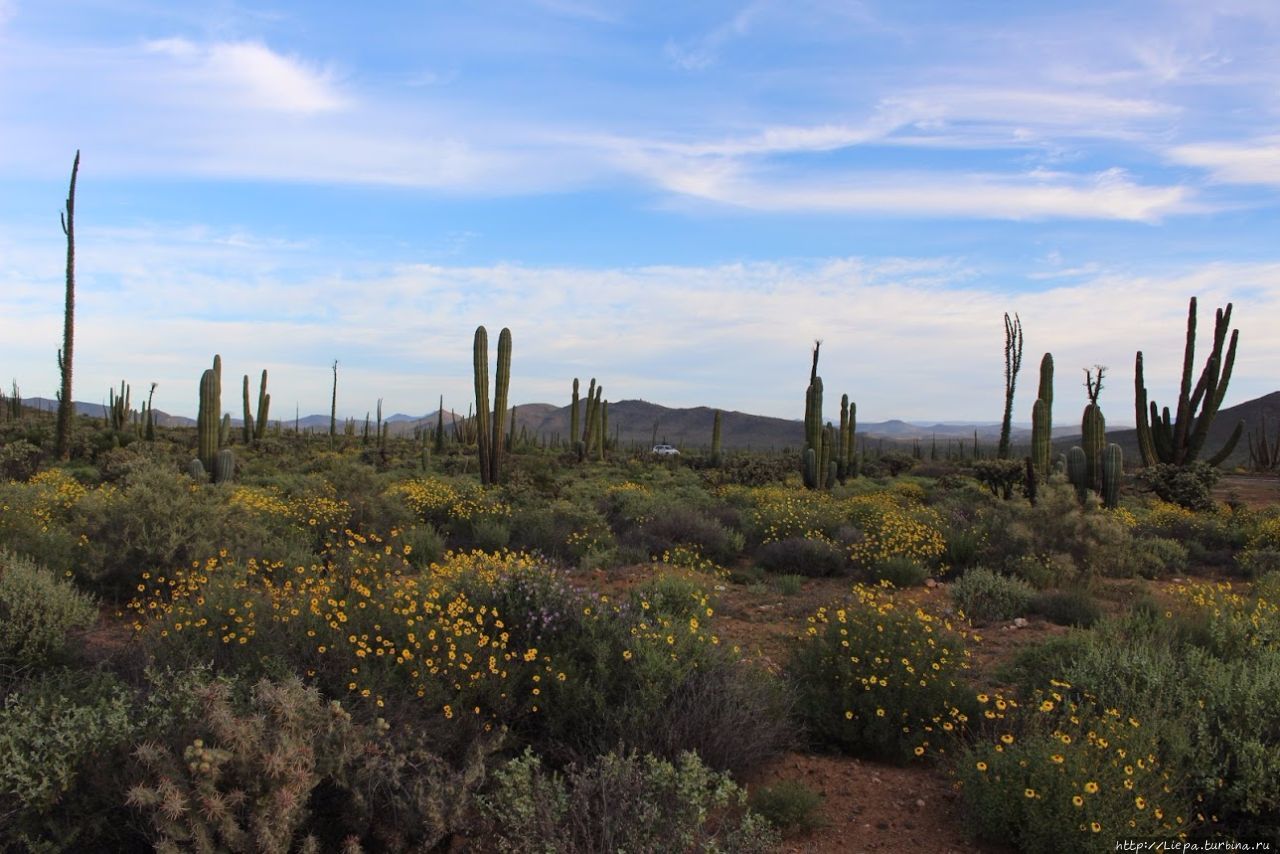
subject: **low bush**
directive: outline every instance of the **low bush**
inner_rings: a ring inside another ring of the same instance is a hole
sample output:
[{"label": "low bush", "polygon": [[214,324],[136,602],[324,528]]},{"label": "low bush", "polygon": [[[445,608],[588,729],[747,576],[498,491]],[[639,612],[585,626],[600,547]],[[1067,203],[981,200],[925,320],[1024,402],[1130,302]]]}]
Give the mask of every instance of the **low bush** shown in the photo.
[{"label": "low bush", "polygon": [[1161,463],[1143,468],[1137,474],[1137,479],[1163,500],[1193,511],[1212,511],[1215,506],[1210,492],[1220,476],[1217,468],[1200,461],[1184,465]]},{"label": "low bush", "polygon": [[930,576],[929,569],[912,557],[897,555],[878,561],[865,572],[866,580],[871,583],[887,582],[896,588],[906,588],[922,585]]},{"label": "low bush", "polygon": [[1022,580],[999,574],[983,567],[968,570],[951,588],[951,596],[957,607],[976,625],[1009,620],[1029,612],[1035,593],[1034,588]]},{"label": "low bush", "polygon": [[1083,590],[1071,589],[1067,590],[1047,590],[1036,594],[1031,603],[1032,611],[1059,625],[1087,628],[1093,626],[1103,615],[1101,607],[1092,595]]},{"label": "low bush", "polygon": [[765,819],[748,809],[746,793],[728,777],[707,769],[694,753],[684,753],[673,762],[633,752],[609,752],[585,764],[569,766],[563,775],[545,771],[536,755],[528,752],[495,771],[492,792],[480,802],[497,850],[506,854],[585,854],[589,852],[624,851],[633,854],[665,854],[669,852],[767,852],[778,842]]},{"label": "low bush", "polygon": [[0,693],[21,674],[50,666],[64,657],[69,633],[88,628],[97,620],[97,607],[92,599],[78,591],[73,585],[27,558],[0,551]]},{"label": "low bush", "polygon": [[818,812],[824,800],[823,796],[801,782],[790,780],[783,780],[770,786],[760,787],[752,791],[749,800],[750,806],[783,834],[806,833],[821,827],[824,822]]},{"label": "low bush", "polygon": [[119,769],[124,765],[129,743],[139,726],[133,710],[133,693],[110,675],[55,671],[25,684],[22,690],[7,695],[0,707],[0,849],[51,851],[136,850],[142,840],[130,838],[128,817],[120,794]]},{"label": "low bush", "polygon": [[829,577],[844,574],[848,569],[848,561],[843,549],[834,543],[824,539],[801,537],[792,537],[767,543],[760,547],[755,556],[756,563],[767,572],[782,574],[795,574],[807,577]]},{"label": "low bush", "polygon": [[839,606],[820,608],[811,618],[807,634],[796,642],[785,670],[796,699],[796,713],[811,741],[818,746],[832,747],[859,756],[905,760],[944,753],[968,718],[969,695],[961,679],[968,664],[964,641],[948,622],[918,609],[897,607],[889,590],[858,585],[853,599]]}]

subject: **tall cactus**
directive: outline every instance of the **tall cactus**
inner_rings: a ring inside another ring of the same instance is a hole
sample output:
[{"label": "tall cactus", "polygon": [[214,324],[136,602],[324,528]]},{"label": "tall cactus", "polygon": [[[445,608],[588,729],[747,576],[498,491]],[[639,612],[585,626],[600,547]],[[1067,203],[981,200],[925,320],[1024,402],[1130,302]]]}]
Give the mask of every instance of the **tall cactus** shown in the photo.
[{"label": "tall cactus", "polygon": [[1045,475],[1049,472],[1051,455],[1052,435],[1053,372],[1054,366],[1052,353],[1045,353],[1041,361],[1037,399],[1032,409],[1032,462],[1041,475]]},{"label": "tall cactus", "polygon": [[476,405],[475,420],[480,475],[482,484],[489,484],[491,475],[489,417],[488,341],[486,328],[482,325],[475,330],[473,349],[473,375]]},{"label": "tall cactus", "polygon": [[721,410],[717,409],[714,412],[712,430],[710,462],[711,466],[718,468],[721,464],[722,415]]},{"label": "tall cactus", "polygon": [[434,445],[434,452],[438,455],[442,454],[444,446],[443,395],[441,395],[439,401],[437,416],[437,422],[435,430]]},{"label": "tall cactus", "polygon": [[333,374],[329,436],[331,445],[335,443],[337,434],[336,403],[336,395],[338,371],[338,360],[335,359],[332,364],[332,374]]},{"label": "tall cactus", "polygon": [[259,441],[265,438],[269,416],[270,396],[267,392],[267,372],[265,368],[261,374],[257,406],[254,438]]},{"label": "tall cactus", "polygon": [[[802,459],[802,473],[805,487],[811,489],[821,489],[825,477],[825,469],[822,464],[821,455],[823,435],[822,407],[823,399],[823,387],[822,380],[817,373],[817,368],[821,341],[816,341],[813,347],[810,380],[806,392],[805,415],[805,444]],[[810,460],[810,451],[814,452],[812,462]]]},{"label": "tall cactus", "polygon": [[848,410],[847,431],[842,424],[841,441],[846,464],[845,471],[845,478],[856,478],[859,473],[859,461],[855,446],[856,432],[856,403],[850,400]]},{"label": "tall cactus", "polygon": [[512,341],[511,332],[507,327],[500,331],[497,348],[497,361],[495,373],[495,383],[492,424],[492,432],[490,440],[490,483],[500,482],[501,463],[508,406]]},{"label": "tall cactus", "polygon": [[580,404],[579,379],[575,377],[572,384],[572,392],[570,412],[570,422],[569,439],[571,443],[577,443],[580,431]]},{"label": "tall cactus", "polygon": [[[605,461],[608,447],[608,400],[602,400],[599,409],[599,458],[601,462]],[[597,393],[602,396],[602,387]]]},{"label": "tall cactus", "polygon": [[510,375],[511,351],[511,334],[509,328],[502,329],[499,336],[495,380],[494,399],[491,405],[488,396],[488,347],[487,332],[484,326],[478,326],[475,335],[473,354],[473,365],[476,396],[476,427],[478,452],[482,483],[487,485],[500,481],[504,425],[506,417]]},{"label": "tall cactus", "polygon": [[157,386],[157,382],[152,382],[150,388],[147,400],[145,406],[145,413],[143,418],[144,426],[144,438],[148,441],[155,441],[155,419],[153,405],[153,400],[154,392]]},{"label": "tall cactus", "polygon": [[116,396],[113,389],[109,389],[109,420],[111,429],[117,432],[123,431],[128,424],[130,412],[130,388],[122,379],[120,395]]},{"label": "tall cactus", "polygon": [[242,385],[243,409],[242,439],[245,445],[251,444],[255,438],[254,420],[250,404],[250,383],[248,374],[244,374]]},{"label": "tall cactus", "polygon": [[1101,479],[1101,458],[1106,445],[1105,434],[1105,420],[1099,406],[1095,403],[1091,403],[1086,406],[1082,420],[1082,442],[1086,460],[1086,471],[1085,476],[1088,487],[1096,490],[1100,489]]},{"label": "tall cactus", "polygon": [[841,402],[838,440],[836,450],[837,478],[842,484],[846,478],[848,459],[845,438],[848,425],[849,409],[849,400],[847,394],[842,394]]},{"label": "tall cactus", "polygon": [[200,395],[197,422],[198,445],[197,457],[207,472],[212,472],[217,452],[220,446],[220,432],[221,388],[220,379],[221,361],[219,356],[215,356],[214,367],[203,372],[200,383]]},{"label": "tall cactus", "polygon": [[74,223],[75,191],[81,152],[77,150],[73,164],[69,191],[61,221],[67,244],[63,345],[56,355],[61,377],[58,401],[56,436],[56,453],[59,459],[66,460],[70,455],[70,434],[74,412],[74,402],[72,394],[72,378],[74,331],[75,285],[75,254]]},{"label": "tall cactus", "polygon": [[1005,340],[1004,354],[1005,362],[1004,378],[1005,382],[1005,405],[997,456],[1001,459],[1009,458],[1011,447],[1011,422],[1017,375],[1020,370],[1023,346],[1023,335],[1020,319],[1016,313],[1012,320],[1006,312],[1004,316]]},{"label": "tall cactus", "polygon": [[[1135,409],[1139,447],[1143,464],[1149,466],[1158,462],[1185,465],[1195,461],[1202,451],[1211,424],[1220,409],[1234,364],[1238,340],[1238,330],[1231,330],[1230,342],[1224,355],[1224,346],[1230,323],[1232,304],[1216,310],[1212,350],[1193,389],[1192,382],[1198,301],[1192,296],[1189,306],[1180,390],[1175,417],[1171,420],[1168,406],[1160,410],[1155,401],[1149,401],[1143,373],[1143,354],[1138,350],[1135,362]],[[1241,419],[1220,451],[1207,460],[1212,467],[1220,464],[1231,454],[1243,433],[1244,423]]]},{"label": "tall cactus", "polygon": [[1105,508],[1114,509],[1118,506],[1120,481],[1123,473],[1123,456],[1121,447],[1113,443],[1107,445],[1102,457],[1101,470],[1101,488],[1100,492]]}]

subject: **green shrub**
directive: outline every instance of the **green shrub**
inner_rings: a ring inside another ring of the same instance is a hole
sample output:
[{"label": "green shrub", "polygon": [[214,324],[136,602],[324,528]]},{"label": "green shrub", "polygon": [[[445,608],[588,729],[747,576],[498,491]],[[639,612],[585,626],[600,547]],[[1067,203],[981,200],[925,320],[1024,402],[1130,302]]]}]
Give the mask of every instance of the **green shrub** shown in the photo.
[{"label": "green shrub", "polygon": [[985,737],[958,756],[955,767],[961,788],[966,820],[975,836],[985,840],[1013,845],[1020,851],[1072,852],[1113,850],[1117,837],[1151,837],[1174,840],[1193,823],[1192,804],[1175,769],[1168,768],[1158,754],[1158,741],[1144,723],[1122,711],[1063,694],[1069,685],[1056,683],[1062,689],[1033,695],[1021,709],[998,712],[988,707]]},{"label": "green shrub", "polygon": [[0,709],[0,849],[57,851],[128,850],[135,846],[123,843],[118,836],[127,833],[128,822],[119,795],[119,772],[130,741],[139,725],[133,712],[131,692],[110,675],[54,672],[26,684],[22,690],[8,695]]},{"label": "green shrub", "polygon": [[792,780],[783,780],[773,785],[754,789],[751,793],[749,801],[751,808],[784,834],[809,832],[822,826],[823,821],[818,811],[824,799],[822,795],[802,783]]},{"label": "green shrub", "polygon": [[669,852],[767,852],[777,841],[767,822],[747,808],[746,793],[727,776],[708,770],[693,753],[684,753],[673,763],[650,755],[610,752],[583,766],[570,766],[563,775],[546,772],[535,755],[529,752],[493,772],[493,792],[481,802],[497,850],[509,854],[579,854],[608,851],[632,854],[665,854]]},{"label": "green shrub", "polygon": [[61,658],[65,652],[69,633],[90,627],[97,619],[97,608],[92,599],[81,593],[71,584],[26,558],[0,550],[0,690],[19,673],[45,667]]},{"label": "green shrub", "polygon": [[0,444],[0,479],[24,481],[31,477],[38,469],[42,453],[39,447],[24,439],[19,439]]},{"label": "green shrub", "polygon": [[1272,548],[1248,548],[1236,556],[1236,566],[1240,575],[1247,579],[1254,579],[1268,574],[1275,575],[1280,572],[1280,549]]},{"label": "green shrub", "polygon": [[802,537],[790,537],[785,539],[769,542],[759,548],[755,556],[756,563],[766,571],[779,574],[796,574],[808,577],[827,577],[840,575],[848,571],[848,561],[844,551],[840,546],[827,540]]},{"label": "green shrub", "polygon": [[952,585],[951,596],[957,607],[975,624],[982,624],[1013,619],[1028,612],[1035,594],[1034,589],[1022,580],[1001,575],[984,568],[975,568],[968,571]]},{"label": "green shrub", "polygon": [[1043,591],[1035,595],[1031,605],[1032,611],[1059,625],[1087,628],[1095,624],[1102,616],[1101,605],[1085,590],[1071,589]]},{"label": "green shrub", "polygon": [[922,585],[930,576],[929,569],[915,559],[904,555],[897,555],[876,562],[866,573],[870,582],[887,582],[896,588],[906,588]]},{"label": "green shrub", "polygon": [[1137,478],[1163,500],[1194,511],[1212,511],[1214,507],[1211,492],[1219,477],[1218,469],[1200,460],[1186,465],[1160,463],[1141,469],[1137,474]]},{"label": "green shrub", "polygon": [[888,591],[857,585],[854,598],[843,605],[818,609],[805,636],[796,641],[785,671],[796,699],[796,713],[813,743],[861,756],[906,760],[944,752],[967,718],[968,694],[960,679],[968,664],[963,639],[952,631],[949,623],[918,609],[896,608]]},{"label": "green shrub", "polygon": [[805,580],[804,576],[793,574],[786,574],[773,577],[772,582],[774,588],[780,594],[786,596],[795,596],[803,590]]},{"label": "green shrub", "polygon": [[1133,573],[1146,579],[1156,579],[1185,572],[1189,564],[1189,553],[1184,545],[1173,539],[1161,537],[1139,537],[1134,539],[1130,551],[1130,563]]}]

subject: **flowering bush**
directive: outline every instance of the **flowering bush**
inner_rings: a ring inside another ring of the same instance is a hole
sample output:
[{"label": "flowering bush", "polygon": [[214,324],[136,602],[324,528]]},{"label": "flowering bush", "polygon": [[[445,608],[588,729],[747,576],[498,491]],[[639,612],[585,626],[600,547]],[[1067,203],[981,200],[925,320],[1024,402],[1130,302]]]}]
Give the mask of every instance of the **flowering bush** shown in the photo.
[{"label": "flowering bush", "polygon": [[856,585],[853,599],[841,606],[820,608],[810,619],[806,634],[798,638],[786,671],[797,698],[796,710],[813,741],[858,755],[909,760],[944,753],[969,718],[969,695],[961,680],[969,662],[962,635],[949,622],[910,605],[900,606],[893,598],[890,584],[875,588]]}]

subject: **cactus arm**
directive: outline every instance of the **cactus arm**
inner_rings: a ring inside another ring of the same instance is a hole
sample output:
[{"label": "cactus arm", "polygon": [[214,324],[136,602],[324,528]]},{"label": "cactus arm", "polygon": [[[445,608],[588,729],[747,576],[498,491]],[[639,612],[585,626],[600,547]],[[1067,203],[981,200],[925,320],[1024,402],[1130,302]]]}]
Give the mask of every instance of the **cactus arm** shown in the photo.
[{"label": "cactus arm", "polygon": [[1244,427],[1244,421],[1240,420],[1225,444],[1220,451],[1208,460],[1208,464],[1212,466],[1220,465],[1234,450],[1241,437]]}]

